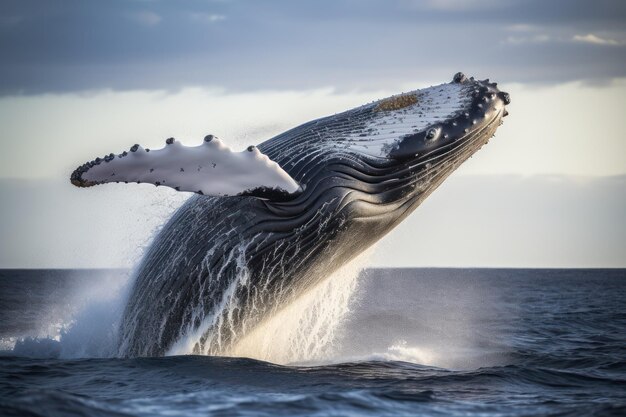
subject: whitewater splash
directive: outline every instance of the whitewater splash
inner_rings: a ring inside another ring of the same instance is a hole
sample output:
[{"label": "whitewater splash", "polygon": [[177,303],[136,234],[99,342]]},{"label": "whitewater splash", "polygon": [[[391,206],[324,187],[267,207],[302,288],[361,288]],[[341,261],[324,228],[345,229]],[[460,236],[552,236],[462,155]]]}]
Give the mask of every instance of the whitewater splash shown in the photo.
[{"label": "whitewater splash", "polygon": [[[249,273],[243,264],[239,267],[238,276],[224,296],[217,311],[205,319],[203,324],[199,329],[189,332],[174,344],[173,348],[168,351],[167,355],[196,354],[216,354],[220,356],[247,357],[280,364],[327,361],[331,358],[335,350],[336,337],[342,323],[350,311],[350,304],[353,294],[357,288],[359,273],[366,267],[372,251],[369,250],[342,267],[319,284],[282,309],[278,309],[264,321],[249,329],[243,323],[242,338],[216,352],[198,350],[200,339],[204,337],[219,339],[219,334],[205,334],[206,330],[218,324],[217,329],[221,329],[238,306],[234,295],[236,286],[247,284]],[[210,342],[204,346],[212,346]]]},{"label": "whitewater splash", "polygon": [[[487,325],[494,317],[515,316],[512,306],[503,302],[489,281],[476,282],[471,271],[427,271],[372,269],[359,273],[369,260],[367,254],[356,259],[281,309],[277,309],[263,321],[250,323],[245,334],[238,326],[238,337],[219,351],[205,352],[196,350],[199,338],[208,337],[195,333],[186,333],[169,355],[193,354],[252,358],[279,364],[312,366],[354,362],[384,361],[403,362],[453,369],[471,369],[508,363],[506,347],[507,332],[489,330]],[[64,298],[46,301],[36,327],[28,326],[22,337],[5,340],[5,354],[28,357],[73,359],[116,357],[119,343],[119,327],[129,283],[127,271],[104,273],[91,271],[74,273],[76,277],[67,279]],[[228,331],[228,314],[237,302],[236,297],[222,306],[221,314],[206,316],[207,323],[218,315],[225,318],[223,331]],[[50,295],[49,286],[41,287],[41,278],[38,293]],[[236,282],[245,282],[247,278],[244,272]],[[52,329],[41,333],[39,328]]]},{"label": "whitewater splash", "polygon": [[330,359],[335,351],[336,336],[344,320],[350,312],[350,303],[358,286],[358,276],[367,264],[372,250],[369,250],[341,268],[315,287],[282,310],[258,326],[224,353],[228,356],[249,357],[281,364],[302,362],[323,361]]},{"label": "whitewater splash", "polygon": [[[284,307],[277,306],[267,319],[259,323],[255,322],[253,315],[241,328],[234,343],[222,346],[211,343],[205,343],[218,349],[202,350],[198,349],[200,338],[220,340],[219,331],[236,332],[235,326],[229,327],[229,318],[239,306],[235,288],[248,285],[250,274],[244,262],[245,248],[244,244],[232,257],[241,260],[236,277],[216,310],[212,314],[202,318],[204,324],[198,329],[189,329],[166,355],[194,354],[253,358],[280,364],[311,362],[322,363],[331,361],[337,350],[336,344],[342,323],[348,317],[358,283],[358,275],[367,265],[372,251],[367,251],[332,274],[319,284]],[[10,340],[9,349],[19,356],[38,357],[83,358],[99,358],[119,356],[117,348],[120,340],[119,326],[133,281],[126,272],[121,272],[89,286],[77,284],[69,301],[73,306],[61,316],[47,316],[40,319],[47,329],[56,322],[54,329],[34,337]],[[213,328],[216,332],[204,331]]]},{"label": "whitewater splash", "polygon": [[[9,340],[13,346],[6,346],[13,354],[20,356],[48,358],[53,357],[68,358],[102,358],[115,356],[118,340],[119,325],[128,293],[129,273],[123,270],[109,271],[83,271],[77,270],[68,272],[67,282],[52,280],[60,288],[51,288],[46,285],[45,290],[49,297],[41,304],[42,313],[36,318],[37,328],[42,330],[28,331],[29,335]],[[66,294],[53,296],[54,291]],[[21,317],[25,322],[28,317]]]}]

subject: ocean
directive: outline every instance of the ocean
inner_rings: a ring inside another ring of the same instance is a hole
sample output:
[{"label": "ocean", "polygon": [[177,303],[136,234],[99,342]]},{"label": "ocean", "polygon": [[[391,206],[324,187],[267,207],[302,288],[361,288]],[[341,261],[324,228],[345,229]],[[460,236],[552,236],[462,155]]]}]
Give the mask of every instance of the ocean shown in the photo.
[{"label": "ocean", "polygon": [[186,355],[146,358],[115,358],[116,321],[124,304],[124,289],[131,274],[125,270],[0,270],[0,416],[409,416],[626,416],[626,270],[620,269],[365,269],[344,291],[349,297],[330,297],[323,313],[336,320],[319,324],[316,332],[307,332],[307,343],[285,347],[294,340],[280,335],[292,332],[304,322],[280,319],[271,330],[270,348],[261,352],[255,341],[239,348],[250,358]]}]

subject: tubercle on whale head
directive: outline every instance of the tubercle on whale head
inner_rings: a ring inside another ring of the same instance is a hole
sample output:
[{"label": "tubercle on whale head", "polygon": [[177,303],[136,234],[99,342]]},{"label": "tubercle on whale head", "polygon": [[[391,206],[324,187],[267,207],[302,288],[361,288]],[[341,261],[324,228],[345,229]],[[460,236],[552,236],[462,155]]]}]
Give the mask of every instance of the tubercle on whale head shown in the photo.
[{"label": "tubercle on whale head", "polygon": [[491,83],[488,79],[480,81],[459,72],[453,76],[452,84],[461,85],[467,100],[467,105],[450,117],[432,124],[418,132],[404,136],[389,150],[389,158],[404,161],[415,159],[425,154],[429,154],[438,149],[452,147],[457,143],[462,143],[464,138],[469,137],[476,132],[508,115],[505,106],[510,103],[510,97],[508,93],[499,90],[496,83]]}]

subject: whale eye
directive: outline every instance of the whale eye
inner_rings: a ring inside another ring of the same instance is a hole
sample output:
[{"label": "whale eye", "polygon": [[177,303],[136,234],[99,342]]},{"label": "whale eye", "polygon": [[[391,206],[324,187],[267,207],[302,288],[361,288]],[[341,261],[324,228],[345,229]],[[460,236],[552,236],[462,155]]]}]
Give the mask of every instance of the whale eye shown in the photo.
[{"label": "whale eye", "polygon": [[426,133],[425,138],[427,142],[431,142],[437,139],[438,133],[438,129],[436,128],[430,128]]}]

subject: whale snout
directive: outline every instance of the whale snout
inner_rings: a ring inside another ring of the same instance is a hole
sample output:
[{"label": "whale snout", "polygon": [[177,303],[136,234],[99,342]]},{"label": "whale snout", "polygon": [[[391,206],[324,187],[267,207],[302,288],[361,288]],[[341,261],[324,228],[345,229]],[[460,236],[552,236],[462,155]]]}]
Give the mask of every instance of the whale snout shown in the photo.
[{"label": "whale snout", "polygon": [[437,99],[441,100],[442,107],[451,99],[449,91],[454,86],[458,92],[458,100],[463,103],[459,110],[446,119],[435,121],[420,131],[404,137],[390,153],[390,157],[402,160],[413,159],[421,157],[442,149],[448,150],[465,142],[469,139],[478,137],[483,134],[488,135],[487,139],[493,134],[494,126],[500,126],[502,118],[509,114],[505,107],[511,102],[510,95],[506,92],[499,90],[496,82],[492,82],[488,79],[478,81],[459,72],[454,75],[451,83],[433,87],[431,102],[437,107]]}]

